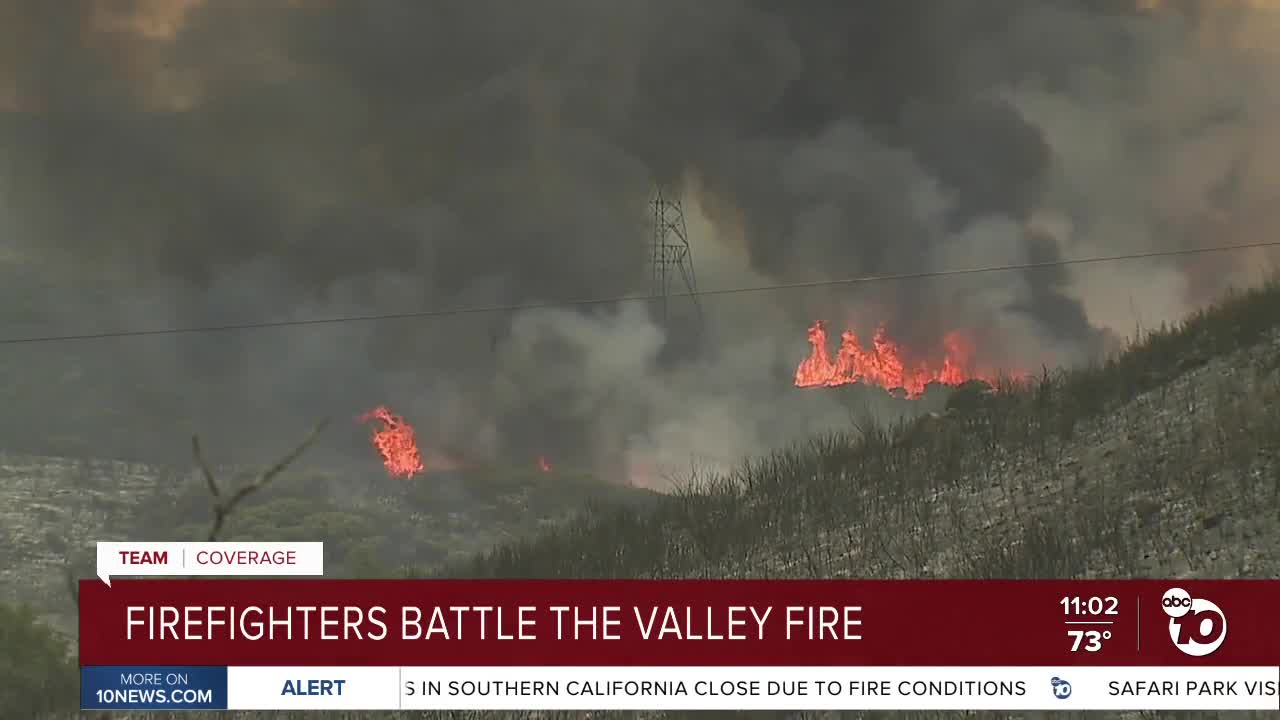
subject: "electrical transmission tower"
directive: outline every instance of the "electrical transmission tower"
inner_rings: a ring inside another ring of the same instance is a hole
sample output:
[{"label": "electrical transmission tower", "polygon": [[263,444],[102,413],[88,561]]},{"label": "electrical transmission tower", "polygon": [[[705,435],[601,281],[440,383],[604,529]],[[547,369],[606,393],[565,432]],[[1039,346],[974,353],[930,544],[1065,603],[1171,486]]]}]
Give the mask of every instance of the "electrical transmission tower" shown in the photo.
[{"label": "electrical transmission tower", "polygon": [[700,319],[701,309],[698,301],[695,273],[682,205],[678,197],[672,198],[663,187],[659,185],[651,203],[653,230],[651,250],[652,276],[652,294],[658,301],[660,314],[664,324],[667,319],[669,298],[675,277],[679,276],[683,286],[682,294],[690,298]]}]

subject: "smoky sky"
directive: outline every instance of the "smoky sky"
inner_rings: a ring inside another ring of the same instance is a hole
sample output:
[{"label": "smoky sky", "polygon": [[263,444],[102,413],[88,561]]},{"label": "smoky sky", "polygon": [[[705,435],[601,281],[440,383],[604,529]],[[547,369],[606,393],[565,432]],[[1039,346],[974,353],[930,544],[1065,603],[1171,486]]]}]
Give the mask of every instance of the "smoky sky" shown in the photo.
[{"label": "smoky sky", "polygon": [[[9,117],[12,169],[23,182],[19,243],[66,250],[74,263],[118,265],[135,280],[162,273],[207,288],[226,270],[260,257],[276,258],[300,291],[322,293],[337,280],[390,268],[419,270],[434,300],[456,296],[476,277],[499,276],[507,299],[573,297],[587,292],[630,291],[644,279],[643,251],[627,213],[647,184],[696,167],[714,191],[726,192],[751,215],[753,257],[768,272],[784,270],[787,227],[798,211],[775,170],[790,149],[840,123],[855,122],[886,142],[906,149],[956,195],[954,224],[984,213],[1025,214],[1049,155],[1035,129],[989,91],[1035,76],[1053,82],[1054,71],[1123,54],[1102,38],[1080,46],[1077,37],[1022,38],[1053,29],[1040,4],[1015,2],[754,3],[734,0],[695,3],[545,2],[515,5],[495,0],[457,4],[376,0],[277,7],[272,3],[209,3],[191,11],[171,48],[147,50],[143,39],[106,36],[93,46],[75,40],[94,25],[93,3],[64,3],[34,11],[25,30],[36,34],[14,68],[19,95],[44,110]],[[830,238],[821,255],[854,271],[876,271],[890,243],[927,245],[936,238],[910,236],[911,220],[864,192],[848,200],[847,216],[866,218],[866,231]],[[155,113],[153,78],[158,72],[186,75],[206,89],[194,110]]]},{"label": "smoky sky", "polygon": [[[702,1],[543,0],[539,2],[392,0],[194,3],[169,32],[147,33],[104,22],[104,6],[124,18],[156,16],[159,3],[13,2],[3,69],[10,102],[0,121],[0,226],[18,301],[6,335],[31,335],[620,296],[649,290],[644,201],[655,182],[677,185],[694,175],[712,227],[736,222],[741,267],[731,277],[783,282],[936,269],[977,257],[1010,263],[1061,258],[1066,244],[1023,230],[1055,192],[1067,223],[1077,228],[1114,216],[1061,188],[1062,150],[1012,93],[1092,98],[1095,75],[1122,87],[1191,35],[1194,17],[1116,11],[1117,3],[1026,0]],[[537,341],[512,330],[519,318],[500,314],[332,327],[303,332],[258,332],[16,348],[9,367],[61,368],[58,382],[14,392],[27,404],[110,403],[154,431],[137,445],[194,423],[235,429],[245,416],[274,418],[254,436],[309,414],[408,397],[402,403],[440,421],[438,432],[494,448],[550,442],[571,448],[601,412],[615,419],[619,444],[662,421],[662,407],[628,408],[630,383],[583,391],[574,371],[541,390],[516,360],[579,370],[595,348],[582,327]],[[928,342],[958,322],[997,336],[1003,329],[956,298],[995,293],[982,307],[1065,347],[1092,348],[1098,332],[1066,273],[1035,272],[989,281],[1000,289],[888,284],[870,298],[833,291],[762,298],[778,325],[762,336],[796,339],[779,357],[804,354],[804,322],[866,302],[880,309],[905,342]],[[44,435],[59,420],[15,411],[14,436]],[[708,314],[714,337],[732,337],[733,308]],[[709,373],[717,359],[700,350],[685,359]],[[754,375],[774,393],[789,380]],[[579,313],[606,325],[623,315]],[[650,334],[636,353],[649,359]],[[642,362],[627,373],[655,372]]]}]

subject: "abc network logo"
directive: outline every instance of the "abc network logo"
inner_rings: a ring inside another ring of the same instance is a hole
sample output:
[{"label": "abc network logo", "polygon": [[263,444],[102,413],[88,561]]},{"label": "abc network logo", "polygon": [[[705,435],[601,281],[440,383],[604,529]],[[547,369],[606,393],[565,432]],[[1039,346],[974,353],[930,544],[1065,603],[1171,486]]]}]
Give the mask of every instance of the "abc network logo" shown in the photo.
[{"label": "abc network logo", "polygon": [[1227,627],[1225,615],[1215,603],[1201,598],[1193,598],[1185,589],[1172,588],[1163,593],[1162,608],[1170,618],[1169,631],[1171,639],[1179,650],[1191,656],[1202,657],[1214,652],[1225,642]]}]

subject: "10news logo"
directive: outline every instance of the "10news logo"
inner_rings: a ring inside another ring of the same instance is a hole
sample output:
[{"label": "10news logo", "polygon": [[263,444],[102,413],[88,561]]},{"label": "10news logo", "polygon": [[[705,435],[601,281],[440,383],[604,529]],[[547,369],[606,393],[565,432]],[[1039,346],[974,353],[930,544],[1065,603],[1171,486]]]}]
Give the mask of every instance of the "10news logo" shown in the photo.
[{"label": "10news logo", "polygon": [[1227,626],[1225,615],[1215,603],[1202,598],[1194,598],[1184,589],[1175,587],[1166,591],[1162,598],[1161,607],[1169,618],[1169,634],[1175,646],[1184,653],[1196,657],[1205,657],[1221,647],[1226,638]]}]

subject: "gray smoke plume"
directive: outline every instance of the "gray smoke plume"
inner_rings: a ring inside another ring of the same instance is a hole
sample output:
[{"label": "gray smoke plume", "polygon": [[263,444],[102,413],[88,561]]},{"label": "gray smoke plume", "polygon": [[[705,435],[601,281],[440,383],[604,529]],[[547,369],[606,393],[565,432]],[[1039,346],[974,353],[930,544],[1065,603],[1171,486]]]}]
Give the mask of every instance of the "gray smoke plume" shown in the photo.
[{"label": "gray smoke plume", "polygon": [[[0,64],[0,238],[4,337],[262,321],[620,296],[648,291],[645,201],[657,181],[683,190],[703,289],[1021,263],[1258,239],[1276,211],[1270,196],[1280,149],[1274,87],[1274,11],[1245,8],[1116,10],[1121,3],[1030,0],[811,2],[708,0],[701,2],[339,0],[66,2],[7,2]],[[14,445],[147,457],[184,447],[183,436],[197,428],[247,459],[276,448],[321,413],[354,419],[326,442],[337,455],[369,452],[354,417],[380,402],[407,416],[440,453],[524,463],[542,453],[645,481],[656,465],[723,464],[844,421],[847,409],[835,394],[790,387],[810,321],[820,318],[867,333],[881,323],[911,352],[936,359],[943,333],[958,328],[972,337],[983,365],[1016,369],[1077,362],[1099,352],[1107,336],[1176,317],[1260,264],[1256,254],[1039,270],[704,298],[701,336],[675,340],[643,304],[4,347],[1,429]]]}]

